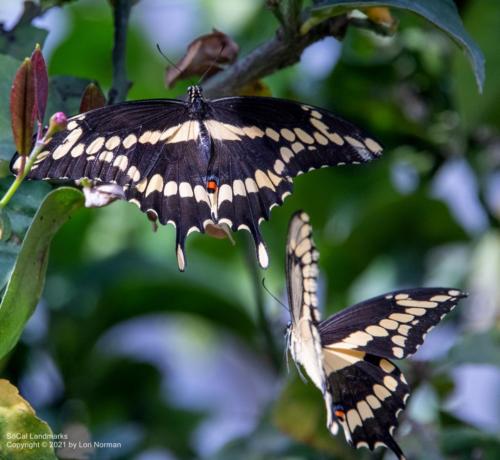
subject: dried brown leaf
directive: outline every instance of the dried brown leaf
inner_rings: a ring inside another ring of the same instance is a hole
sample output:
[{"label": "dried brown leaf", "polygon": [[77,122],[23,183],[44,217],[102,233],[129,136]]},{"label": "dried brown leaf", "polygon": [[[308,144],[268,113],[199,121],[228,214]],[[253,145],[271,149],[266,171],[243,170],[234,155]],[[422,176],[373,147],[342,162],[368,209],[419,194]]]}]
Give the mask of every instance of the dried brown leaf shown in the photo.
[{"label": "dried brown leaf", "polygon": [[198,37],[188,45],[187,52],[175,67],[168,67],[166,73],[165,82],[167,87],[172,88],[179,78],[185,78],[196,75],[209,77],[223,69],[221,65],[233,63],[236,60],[239,50],[238,44],[225,34],[215,29],[214,28],[212,33]]}]

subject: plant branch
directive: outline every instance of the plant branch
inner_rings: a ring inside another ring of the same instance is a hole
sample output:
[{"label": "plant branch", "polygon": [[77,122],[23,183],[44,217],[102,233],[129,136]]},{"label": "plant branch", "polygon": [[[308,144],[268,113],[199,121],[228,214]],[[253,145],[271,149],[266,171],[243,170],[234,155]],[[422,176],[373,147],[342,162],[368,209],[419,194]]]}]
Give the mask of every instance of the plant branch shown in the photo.
[{"label": "plant branch", "polygon": [[344,35],[349,21],[345,15],[341,15],[323,22],[302,35],[297,32],[293,34],[287,33],[280,27],[275,36],[267,42],[261,45],[246,56],[241,58],[228,68],[209,79],[204,85],[204,93],[210,98],[238,94],[239,89],[251,82],[271,74],[282,68],[293,65],[298,62],[304,49],[313,43],[328,36],[332,36],[341,39]]},{"label": "plant branch", "polygon": [[128,24],[132,2],[129,0],[115,0],[113,8],[114,26],[114,45],[112,53],[113,74],[112,79],[112,86],[109,92],[108,99],[108,104],[111,104],[124,101],[126,97],[131,84],[127,77],[126,64],[126,45]]}]

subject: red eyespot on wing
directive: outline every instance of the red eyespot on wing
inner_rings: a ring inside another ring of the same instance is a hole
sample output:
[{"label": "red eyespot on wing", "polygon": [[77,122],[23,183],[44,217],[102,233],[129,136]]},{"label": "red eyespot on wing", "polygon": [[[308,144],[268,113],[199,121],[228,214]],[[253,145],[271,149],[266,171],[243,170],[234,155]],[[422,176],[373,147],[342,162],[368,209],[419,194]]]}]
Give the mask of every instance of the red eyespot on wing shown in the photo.
[{"label": "red eyespot on wing", "polygon": [[207,188],[209,193],[214,193],[217,189],[217,182],[214,180],[209,180],[207,184]]}]

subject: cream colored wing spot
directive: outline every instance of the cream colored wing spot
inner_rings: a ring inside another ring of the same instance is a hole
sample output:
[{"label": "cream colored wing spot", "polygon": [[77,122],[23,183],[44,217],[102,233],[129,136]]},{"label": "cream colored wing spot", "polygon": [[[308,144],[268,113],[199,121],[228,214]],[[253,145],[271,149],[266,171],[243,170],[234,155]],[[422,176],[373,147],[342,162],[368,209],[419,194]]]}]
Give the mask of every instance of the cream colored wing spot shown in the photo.
[{"label": "cream colored wing spot", "polygon": [[257,170],[255,173],[255,180],[259,188],[263,188],[266,187],[274,191],[276,190],[273,184],[270,179],[265,172],[261,170]]},{"label": "cream colored wing spot", "polygon": [[396,379],[391,376],[385,376],[383,380],[384,385],[391,391],[395,391],[398,385],[398,383]]},{"label": "cream colored wing spot", "polygon": [[300,258],[301,257],[312,248],[312,243],[310,238],[307,238],[302,241],[295,249],[295,255]]},{"label": "cream colored wing spot", "polygon": [[391,341],[395,344],[402,347],[405,347],[406,337],[400,335],[396,335],[392,337],[391,336]]},{"label": "cream colored wing spot", "polygon": [[159,174],[155,174],[150,180],[147,187],[145,194],[146,197],[150,195],[150,194],[154,192],[159,192],[160,194],[163,190],[164,186],[164,182],[163,177]]},{"label": "cream colored wing spot", "polygon": [[461,293],[461,292],[457,290],[451,290],[447,292],[449,293],[448,294],[452,297],[456,297],[462,294]]},{"label": "cream colored wing spot", "polygon": [[366,401],[362,400],[357,403],[357,410],[363,420],[366,420],[370,418],[373,418],[374,416],[373,412],[370,407]]},{"label": "cream colored wing spot", "polygon": [[370,138],[366,138],[364,141],[365,144],[368,149],[374,153],[380,153],[382,150],[382,148],[380,144],[379,144],[374,140]]},{"label": "cream colored wing spot", "polygon": [[99,156],[99,161],[109,163],[113,160],[114,156],[113,152],[104,150],[106,151],[101,152]]},{"label": "cream colored wing spot", "polygon": [[85,147],[86,146],[82,143],[79,143],[78,145],[71,150],[70,155],[74,158],[76,158],[83,154]]},{"label": "cream colored wing spot", "polygon": [[[166,143],[173,143],[193,141],[197,140],[199,136],[200,127],[199,126],[199,122],[190,120],[181,124],[172,134],[170,137],[166,138]],[[217,136],[211,136],[214,138],[219,139]],[[162,137],[160,134],[160,138]]]},{"label": "cream colored wing spot", "polygon": [[410,330],[410,326],[408,325],[402,325],[398,327],[398,333],[404,336],[407,336]]},{"label": "cream colored wing spot", "polygon": [[408,314],[416,316],[421,316],[425,315],[427,311],[426,310],[425,308],[406,308],[405,310]]},{"label": "cream colored wing spot", "polygon": [[300,142],[296,142],[292,144],[291,147],[294,153],[296,154],[300,152],[305,149],[305,146]]},{"label": "cream colored wing spot", "polygon": [[257,193],[258,191],[258,187],[255,181],[251,178],[246,178],[245,181],[245,186],[247,193]]},{"label": "cream colored wing spot", "polygon": [[178,192],[178,187],[177,182],[173,181],[168,181],[165,185],[164,192],[164,196],[168,197],[171,196],[176,195]]},{"label": "cream colored wing spot", "polygon": [[380,326],[386,329],[391,330],[396,330],[398,327],[398,322],[393,320],[386,319],[382,319],[379,323]]},{"label": "cream colored wing spot", "polygon": [[280,150],[280,154],[284,162],[287,163],[294,157],[294,154],[290,148],[286,147],[281,147]]},{"label": "cream colored wing spot", "polygon": [[436,302],[432,301],[421,301],[409,299],[407,300],[398,300],[396,303],[401,306],[406,307],[430,308],[434,308],[440,305]]},{"label": "cream colored wing spot", "polygon": [[286,140],[290,142],[293,142],[296,138],[296,136],[293,131],[290,130],[286,128],[284,128],[280,130],[280,132],[281,136]]},{"label": "cream colored wing spot", "polygon": [[389,315],[389,319],[403,323],[407,323],[413,320],[414,318],[414,316],[410,314],[396,313],[392,313],[394,314]]},{"label": "cream colored wing spot", "polygon": [[344,139],[352,146],[356,148],[365,148],[365,146],[363,143],[356,139],[350,136],[345,136]]},{"label": "cream colored wing spot", "polygon": [[136,205],[140,210],[141,205],[139,201],[136,199],[133,198],[127,201],[129,202]]},{"label": "cream colored wing spot", "polygon": [[225,141],[235,141],[242,140],[240,136],[244,134],[243,130],[235,126],[217,121],[212,119],[210,120],[205,120],[204,123],[212,138],[215,139]]},{"label": "cream colored wing spot", "polygon": [[246,191],[245,186],[242,180],[238,179],[233,181],[233,192],[234,196],[246,196]]},{"label": "cream colored wing spot", "polygon": [[395,357],[400,359],[403,358],[404,354],[404,352],[403,348],[397,347],[393,347],[392,350],[393,354]]},{"label": "cream colored wing spot", "polygon": [[436,295],[431,298],[430,301],[435,302],[445,302],[449,300],[450,300],[450,296],[444,295]]},{"label": "cream colored wing spot", "polygon": [[345,142],[343,138],[337,133],[329,133],[327,136],[331,142],[332,142],[340,146],[344,145]]},{"label": "cream colored wing spot", "polygon": [[104,144],[105,138],[101,136],[92,141],[89,145],[86,150],[87,155],[94,155],[98,152],[100,151]]},{"label": "cream colored wing spot", "polygon": [[200,202],[204,202],[209,206],[210,206],[210,202],[207,191],[204,187],[200,185],[196,185],[193,190],[194,190],[194,195],[195,199],[198,203]]},{"label": "cream colored wing spot", "polygon": [[113,150],[119,146],[121,142],[121,140],[119,136],[112,136],[106,141],[105,145],[106,149],[111,150],[109,151]]},{"label": "cream colored wing spot", "polygon": [[358,332],[351,333],[350,335],[343,339],[343,342],[350,343],[359,346],[363,346],[367,344],[369,342],[373,340],[373,337],[365,332],[361,331],[356,331]]},{"label": "cream colored wing spot", "polygon": [[306,144],[314,144],[314,138],[302,129],[300,128],[295,128],[294,131],[297,136],[299,140]]},{"label": "cream colored wing spot", "polygon": [[408,299],[409,297],[409,295],[405,293],[401,293],[397,294],[394,298],[397,300],[401,300]]},{"label": "cream colored wing spot", "polygon": [[261,241],[258,246],[258,255],[259,263],[263,268],[267,268],[269,263],[269,259],[267,251],[263,243]]},{"label": "cream colored wing spot", "polygon": [[[48,155],[49,157],[50,151],[48,150],[44,150],[46,151],[41,152],[37,157],[35,164],[41,163]],[[20,167],[20,157],[19,157],[14,164],[14,169],[16,169],[16,166],[15,166],[17,163]],[[19,164],[18,162],[19,160]]]},{"label": "cream colored wing spot", "polygon": [[[134,182],[139,182],[140,178],[140,172],[135,166],[131,166],[128,170],[127,172],[127,176]],[[121,165],[121,160],[118,167],[121,169],[120,167]],[[119,159],[119,157],[116,158]]]},{"label": "cream colored wing spot", "polygon": [[266,136],[273,140],[273,141],[278,142],[280,138],[280,136],[278,132],[271,128],[266,128],[265,132]]},{"label": "cream colored wing spot", "polygon": [[130,134],[124,139],[123,144],[123,146],[127,149],[131,148],[133,146],[137,143],[137,138],[134,134]]},{"label": "cream colored wing spot", "polygon": [[352,433],[358,426],[362,427],[362,421],[357,411],[358,410],[352,409],[347,412],[346,417],[349,428],[349,429]]},{"label": "cream colored wing spot", "polygon": [[381,359],[380,363],[379,364],[383,371],[387,373],[391,373],[395,370],[395,366],[389,361],[385,359]]},{"label": "cream colored wing spot", "polygon": [[252,139],[256,138],[260,138],[264,136],[266,134],[261,129],[255,126],[250,126],[246,127],[242,128],[244,134],[248,137]]},{"label": "cream colored wing spot", "polygon": [[276,160],[273,167],[275,172],[280,175],[284,172],[285,166],[285,165],[280,159]]},{"label": "cream colored wing spot", "polygon": [[185,260],[184,253],[180,245],[178,245],[177,248],[176,252],[179,270],[183,271],[185,270]]},{"label": "cream colored wing spot", "polygon": [[370,406],[373,410],[380,409],[378,408],[382,407],[381,403],[377,397],[373,395],[368,395],[366,398],[366,400]]},{"label": "cream colored wing spot", "polygon": [[189,198],[194,196],[192,187],[191,186],[188,182],[181,182],[179,185],[179,196],[182,198]]},{"label": "cream colored wing spot", "polygon": [[[119,170],[124,171],[127,169],[128,164],[128,160],[127,156],[123,155],[118,155],[113,162],[113,166],[117,167]],[[133,167],[134,168],[133,173],[134,171],[134,175],[126,174],[130,177],[136,182],[140,179],[140,174],[137,168]]]},{"label": "cream colored wing spot", "polygon": [[147,178],[143,178],[136,186],[136,188],[140,193],[144,193],[145,190],[147,185]]},{"label": "cream colored wing spot", "polygon": [[68,134],[60,145],[56,148],[52,154],[52,158],[55,160],[58,160],[66,155],[71,149],[81,136],[83,132],[81,128],[77,128],[72,131]]},{"label": "cream colored wing spot", "polygon": [[232,202],[233,196],[233,192],[231,186],[227,184],[223,184],[219,189],[218,196],[218,206],[220,207],[223,202],[226,201]]},{"label": "cream colored wing spot", "polygon": [[373,387],[373,392],[377,398],[381,401],[383,401],[391,396],[391,394],[387,389],[387,388],[379,384],[375,384]]},{"label": "cream colored wing spot", "polygon": [[315,110],[312,110],[310,114],[311,116],[315,118],[320,119],[322,118],[322,114],[319,112]]},{"label": "cream colored wing spot", "polygon": [[69,121],[67,125],[67,130],[71,131],[78,127],[80,125],[74,120],[70,121]]},{"label": "cream colored wing spot", "polygon": [[318,143],[323,146],[328,144],[328,139],[323,135],[319,132],[317,131],[313,134],[316,141]]},{"label": "cream colored wing spot", "polygon": [[384,328],[379,326],[373,325],[372,326],[368,326],[365,330],[367,333],[375,337],[384,337],[389,335],[388,331]]}]

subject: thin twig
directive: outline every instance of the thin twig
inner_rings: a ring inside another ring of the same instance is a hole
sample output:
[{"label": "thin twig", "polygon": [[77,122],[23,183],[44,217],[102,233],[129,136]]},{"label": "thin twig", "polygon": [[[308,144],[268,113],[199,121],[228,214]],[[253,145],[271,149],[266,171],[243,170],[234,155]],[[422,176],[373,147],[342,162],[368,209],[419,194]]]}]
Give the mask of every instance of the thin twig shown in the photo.
[{"label": "thin twig", "polygon": [[254,291],[257,310],[257,323],[265,342],[266,351],[275,370],[279,372],[282,362],[282,354],[278,350],[274,338],[272,330],[270,328],[270,322],[267,318],[265,310],[264,299],[259,268],[257,264],[252,243],[248,241],[246,251],[247,265],[249,269],[252,281]]},{"label": "thin twig", "polygon": [[307,46],[328,36],[343,38],[348,22],[347,16],[343,15],[324,21],[303,35],[297,33],[293,35],[285,34],[281,28],[272,39],[258,47],[245,57],[241,58],[228,68],[209,79],[204,85],[204,93],[211,98],[237,94],[239,89],[251,82],[273,73],[280,69],[294,64],[298,62],[303,51]]},{"label": "thin twig", "polygon": [[126,64],[126,45],[128,24],[132,2],[129,0],[115,0],[113,8],[114,24],[114,45],[112,55],[113,71],[112,82],[112,86],[109,92],[108,99],[108,104],[111,104],[124,101],[130,88],[131,84],[127,77]]}]

